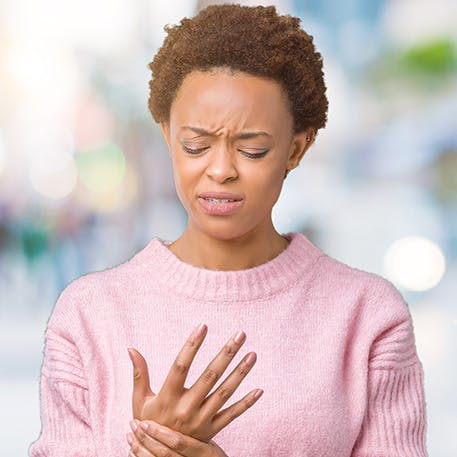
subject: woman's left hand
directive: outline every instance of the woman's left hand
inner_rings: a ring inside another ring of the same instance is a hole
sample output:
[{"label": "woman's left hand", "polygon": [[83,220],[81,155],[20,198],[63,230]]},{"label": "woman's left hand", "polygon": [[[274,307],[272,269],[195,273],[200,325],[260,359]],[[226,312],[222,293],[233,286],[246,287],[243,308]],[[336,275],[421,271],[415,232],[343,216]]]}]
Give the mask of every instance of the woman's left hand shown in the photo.
[{"label": "woman's left hand", "polygon": [[212,440],[208,442],[203,442],[155,422],[156,421],[146,420],[142,421],[132,420],[130,423],[133,433],[127,433],[127,440],[131,448],[129,457],[158,457],[164,455],[171,457],[228,457],[220,447]]}]

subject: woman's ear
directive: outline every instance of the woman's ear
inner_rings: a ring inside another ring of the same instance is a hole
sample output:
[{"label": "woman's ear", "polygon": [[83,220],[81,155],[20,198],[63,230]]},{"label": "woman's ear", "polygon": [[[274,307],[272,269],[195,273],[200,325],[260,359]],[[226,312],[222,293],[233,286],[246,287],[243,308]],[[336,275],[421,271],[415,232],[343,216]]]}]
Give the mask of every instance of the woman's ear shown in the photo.
[{"label": "woman's ear", "polygon": [[169,153],[171,152],[171,148],[170,133],[169,123],[167,121],[163,121],[159,124],[163,135],[168,147]]},{"label": "woman's ear", "polygon": [[290,169],[297,167],[304,155],[314,141],[316,132],[314,128],[309,128],[304,131],[296,134],[295,134],[292,140],[288,161],[287,169],[292,170]]}]

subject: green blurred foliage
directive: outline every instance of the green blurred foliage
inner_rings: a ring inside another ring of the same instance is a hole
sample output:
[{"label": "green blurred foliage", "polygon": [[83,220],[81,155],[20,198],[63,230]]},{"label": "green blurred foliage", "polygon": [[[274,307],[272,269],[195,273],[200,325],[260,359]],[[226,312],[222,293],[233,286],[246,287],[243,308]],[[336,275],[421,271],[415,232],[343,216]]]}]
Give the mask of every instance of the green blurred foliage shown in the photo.
[{"label": "green blurred foliage", "polygon": [[382,87],[399,88],[420,93],[433,92],[440,88],[447,90],[449,86],[454,84],[457,77],[457,45],[448,37],[437,37],[405,48],[392,48],[381,54],[379,58],[371,67],[367,68],[366,77],[366,82],[370,84],[370,90],[384,88]]},{"label": "green blurred foliage", "polygon": [[416,45],[404,51],[399,57],[399,64],[405,72],[415,75],[422,74],[426,76],[443,76],[453,73],[457,67],[457,55],[456,46],[453,41],[447,38],[437,38],[432,41]]}]

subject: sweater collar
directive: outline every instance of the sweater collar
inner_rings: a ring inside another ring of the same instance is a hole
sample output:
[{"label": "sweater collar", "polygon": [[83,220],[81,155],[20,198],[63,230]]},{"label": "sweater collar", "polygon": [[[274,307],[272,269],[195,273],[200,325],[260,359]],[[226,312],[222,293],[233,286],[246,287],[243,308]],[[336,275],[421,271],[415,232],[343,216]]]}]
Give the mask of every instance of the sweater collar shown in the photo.
[{"label": "sweater collar", "polygon": [[141,263],[152,276],[153,280],[157,281],[164,287],[168,288],[177,294],[195,299],[209,301],[226,301],[230,302],[263,299],[287,290],[291,285],[311,273],[312,265],[316,259],[324,254],[321,249],[316,246],[303,234],[296,232],[290,232],[284,235],[290,242],[286,249],[269,261],[249,269],[237,270],[213,270],[201,268],[187,263],[178,258],[167,246],[172,241],[167,241],[155,236],[134,258]]}]

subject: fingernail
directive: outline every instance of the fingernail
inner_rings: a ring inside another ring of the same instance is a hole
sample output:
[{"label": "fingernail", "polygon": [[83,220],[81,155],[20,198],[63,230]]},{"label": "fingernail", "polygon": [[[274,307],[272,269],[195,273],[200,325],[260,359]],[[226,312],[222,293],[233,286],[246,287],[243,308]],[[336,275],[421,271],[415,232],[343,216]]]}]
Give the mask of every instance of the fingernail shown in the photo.
[{"label": "fingernail", "polygon": [[141,422],[139,423],[140,427],[144,430],[147,430],[149,428],[149,424],[146,422]]},{"label": "fingernail", "polygon": [[252,352],[248,354],[245,360],[245,362],[249,365],[253,364],[256,359],[256,354],[253,352]]},{"label": "fingernail", "polygon": [[194,331],[197,337],[201,336],[203,334],[205,325],[204,323],[201,323],[195,327]]},{"label": "fingernail", "polygon": [[234,341],[238,344],[239,344],[244,340],[245,336],[244,332],[240,330],[241,331],[238,331],[234,338]]},{"label": "fingernail", "polygon": [[133,420],[130,421],[130,425],[133,431],[137,431],[136,430],[138,426],[138,421],[137,421],[133,419]]},{"label": "fingernail", "polygon": [[127,433],[126,436],[127,440],[130,446],[133,442],[133,438],[131,433]]},{"label": "fingernail", "polygon": [[254,397],[256,400],[263,394],[263,390],[259,389],[257,389],[258,390],[254,393]]}]

